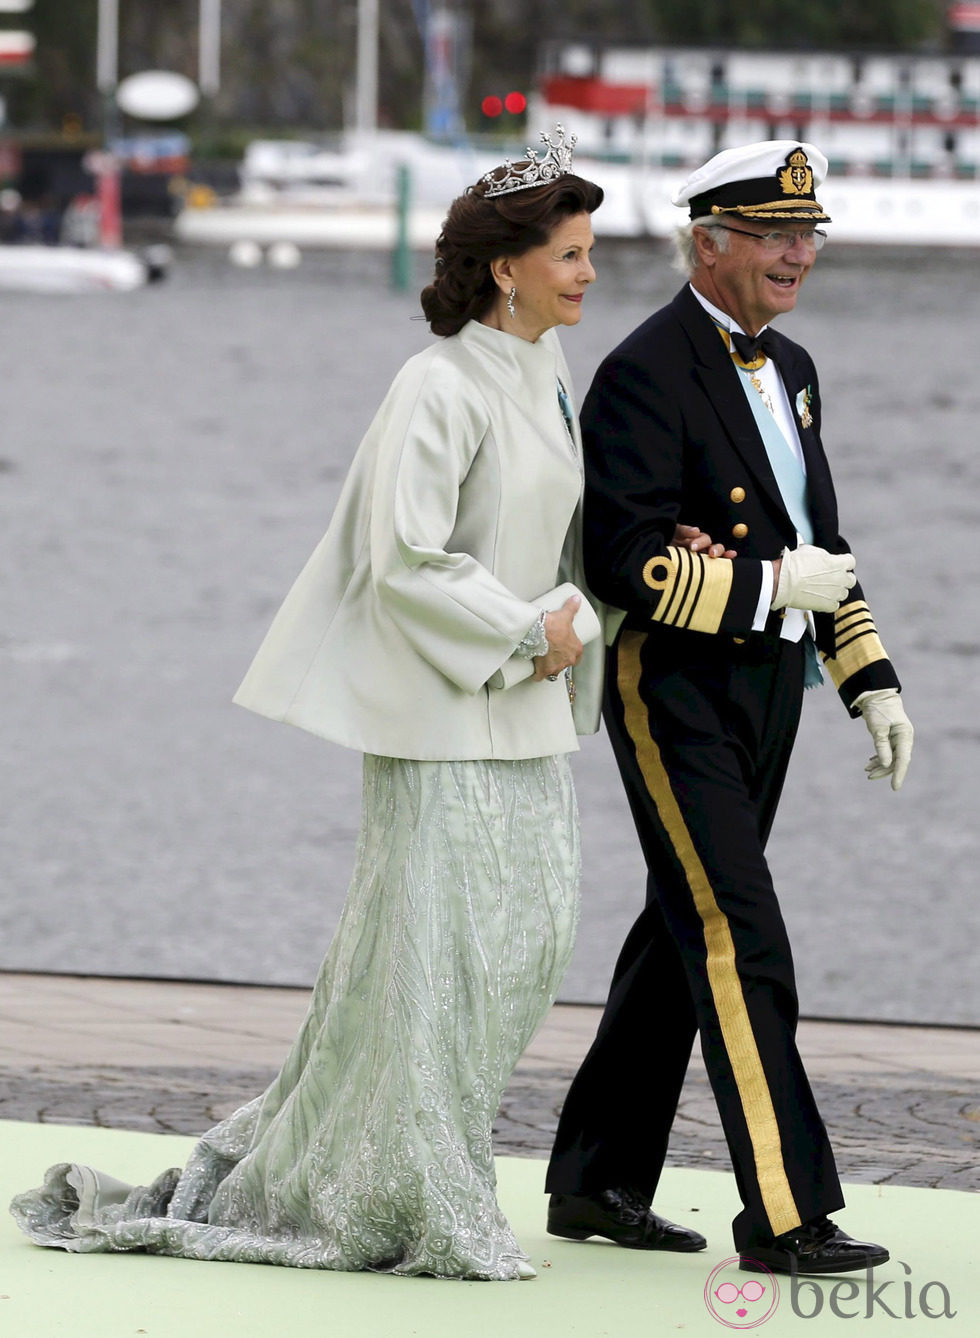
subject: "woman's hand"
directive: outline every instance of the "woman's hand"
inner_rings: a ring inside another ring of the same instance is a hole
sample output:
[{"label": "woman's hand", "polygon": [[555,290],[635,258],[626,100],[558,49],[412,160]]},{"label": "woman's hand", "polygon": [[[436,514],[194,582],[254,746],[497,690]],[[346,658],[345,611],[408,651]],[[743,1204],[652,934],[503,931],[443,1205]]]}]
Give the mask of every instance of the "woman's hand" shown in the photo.
[{"label": "woman's hand", "polygon": [[583,646],[572,626],[574,617],[581,603],[581,596],[573,595],[568,598],[560,609],[545,614],[545,633],[549,643],[549,649],[546,655],[535,657],[533,662],[535,667],[534,679],[539,681],[546,678],[554,679],[566,668],[578,664],[583,652]]},{"label": "woman's hand", "polygon": [[674,547],[684,547],[695,553],[701,552],[706,556],[713,558],[718,557],[734,558],[738,555],[735,550],[726,550],[723,544],[712,542],[710,535],[704,533],[696,526],[677,524],[672,541]]}]

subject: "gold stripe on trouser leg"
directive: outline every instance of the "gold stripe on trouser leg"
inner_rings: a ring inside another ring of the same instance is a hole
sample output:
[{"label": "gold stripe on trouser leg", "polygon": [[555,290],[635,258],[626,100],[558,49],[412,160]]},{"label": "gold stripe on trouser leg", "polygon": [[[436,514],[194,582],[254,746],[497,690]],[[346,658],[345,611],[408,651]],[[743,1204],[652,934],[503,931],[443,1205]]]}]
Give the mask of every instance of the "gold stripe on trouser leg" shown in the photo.
[{"label": "gold stripe on trouser leg", "polygon": [[621,638],[618,665],[618,686],[625,710],[625,725],[634,745],[640,770],[684,872],[704,930],[708,981],[739,1094],[753,1150],[756,1172],[765,1208],[774,1236],[798,1226],[801,1220],[785,1170],[780,1133],[768,1084],[735,965],[735,950],[727,917],[722,913],[670,785],[658,747],[650,735],[646,710],[638,691],[640,676],[640,648],[645,634],[626,631]]}]

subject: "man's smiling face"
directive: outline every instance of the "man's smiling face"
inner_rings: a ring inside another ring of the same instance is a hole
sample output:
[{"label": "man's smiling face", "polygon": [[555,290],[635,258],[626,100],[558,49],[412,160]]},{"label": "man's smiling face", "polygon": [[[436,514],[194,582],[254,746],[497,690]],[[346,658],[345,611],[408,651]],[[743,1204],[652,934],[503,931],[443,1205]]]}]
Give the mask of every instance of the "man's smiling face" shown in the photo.
[{"label": "man's smiling face", "polygon": [[[736,320],[746,333],[754,334],[780,314],[794,309],[801,286],[815,261],[816,251],[812,244],[796,239],[801,233],[812,232],[812,223],[781,220],[777,223],[738,218],[726,235],[721,250],[713,228],[697,229],[699,264],[695,286],[707,297]],[[787,244],[774,252],[745,232],[760,237],[776,229],[787,236]]]}]

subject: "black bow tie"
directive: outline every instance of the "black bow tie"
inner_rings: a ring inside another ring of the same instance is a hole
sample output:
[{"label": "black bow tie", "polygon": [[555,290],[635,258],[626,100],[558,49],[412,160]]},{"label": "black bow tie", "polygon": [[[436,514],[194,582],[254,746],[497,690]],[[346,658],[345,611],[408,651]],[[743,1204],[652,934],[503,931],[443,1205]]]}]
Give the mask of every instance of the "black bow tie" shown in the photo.
[{"label": "black bow tie", "polygon": [[742,361],[747,363],[756,360],[762,354],[771,358],[777,358],[778,342],[775,332],[767,327],[759,335],[750,336],[734,331],[730,332],[733,347]]}]

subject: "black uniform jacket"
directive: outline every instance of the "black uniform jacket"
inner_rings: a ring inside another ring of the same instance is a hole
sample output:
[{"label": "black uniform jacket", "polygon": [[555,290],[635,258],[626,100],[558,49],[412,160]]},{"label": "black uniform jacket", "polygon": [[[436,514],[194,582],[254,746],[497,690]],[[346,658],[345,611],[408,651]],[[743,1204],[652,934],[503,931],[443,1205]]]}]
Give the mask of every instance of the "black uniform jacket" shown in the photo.
[{"label": "black uniform jacket", "polygon": [[[697,654],[701,646],[740,657],[778,638],[780,614],[770,614],[765,633],[750,634],[762,583],[760,563],[741,559],[776,559],[785,547],[796,547],[796,532],[784,506],[762,440],[723,336],[687,286],[672,301],[642,324],[601,363],[583,406],[582,423],[586,467],[585,558],[588,583],[598,597],[627,613],[627,626],[646,629],[663,641],[664,653]],[[775,358],[797,419],[807,473],[808,497],[816,544],[834,553],[850,551],[838,530],[837,506],[830,471],[820,440],[820,399],[815,367],[804,348],[775,332],[779,343]],[[818,648],[846,706],[865,690],[898,685],[858,583],[835,614],[815,614]],[[696,525],[740,555],[734,560],[704,558],[670,544],[678,521]]]}]

